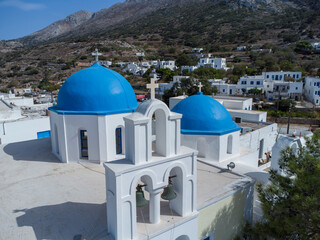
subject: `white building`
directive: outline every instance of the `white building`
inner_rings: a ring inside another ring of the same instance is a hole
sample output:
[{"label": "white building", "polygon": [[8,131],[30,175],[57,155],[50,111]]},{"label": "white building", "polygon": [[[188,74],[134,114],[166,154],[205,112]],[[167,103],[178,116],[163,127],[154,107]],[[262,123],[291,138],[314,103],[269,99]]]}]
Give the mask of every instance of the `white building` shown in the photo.
[{"label": "white building", "polygon": [[238,46],[237,49],[239,51],[245,51],[247,47],[245,46]]},{"label": "white building", "polygon": [[137,75],[143,75],[146,71],[146,70],[142,68],[137,64],[133,62],[130,62],[132,63],[129,63],[123,68],[123,72],[132,73],[130,74]]},{"label": "white building", "polygon": [[181,140],[183,145],[199,150],[199,157],[209,160],[220,162],[224,161],[239,155],[239,133],[241,129],[237,124],[233,122],[230,115],[224,107],[219,102],[208,96],[203,95],[202,93],[197,93],[199,94],[187,98],[178,103],[172,110],[183,115],[181,126],[181,130],[182,136]]},{"label": "white building", "polygon": [[199,62],[197,66],[198,68],[201,67],[211,67],[211,68],[227,70],[230,69],[227,66],[226,62],[226,58],[211,58],[205,57],[207,58],[200,58]]},{"label": "white building", "polygon": [[[272,148],[275,143],[277,134],[277,124],[266,122],[267,114],[262,112],[243,110],[243,106],[250,107],[249,99],[244,99],[232,97],[225,97],[225,100],[219,99],[216,101],[208,96],[199,95],[189,97],[185,96],[174,97],[170,99],[170,109],[173,105],[173,111],[183,114],[181,122],[182,144],[198,150],[200,159],[218,166],[225,166],[231,161],[243,164],[259,171],[270,166],[270,161],[267,162],[266,153],[271,153]],[[224,107],[229,105],[230,109]],[[223,107],[221,103],[225,103]]]},{"label": "white building", "polygon": [[123,118],[135,110],[137,106],[137,101],[133,90],[129,83],[119,74],[96,63],[89,68],[80,71],[74,74],[65,81],[59,92],[57,106],[50,108],[50,116],[52,147],[52,151],[61,161],[66,163],[84,161],[94,162],[98,163],[113,160],[123,154],[125,150],[124,127],[124,122]]},{"label": "white building", "polygon": [[300,72],[287,72],[279,71],[277,72],[263,72],[262,74],[265,80],[268,81],[285,81],[286,79],[286,77],[290,77],[294,79],[296,81],[302,78],[302,73]]},{"label": "white building", "polygon": [[226,108],[228,109],[243,110],[252,110],[252,98],[239,97],[229,96],[214,96],[212,97],[216,100]]},{"label": "white building", "polygon": [[176,69],[175,62],[176,61],[170,60],[168,61],[158,61],[158,68],[160,69],[167,68],[173,71]]},{"label": "white building", "polygon": [[272,154],[271,169],[272,169],[283,175],[285,175],[283,171],[280,169],[279,165],[279,161],[281,158],[281,152],[288,147],[293,149],[294,153],[298,154],[299,149],[306,146],[306,142],[304,137],[295,137],[283,135],[281,135],[274,146],[273,147],[272,151],[273,155]]},{"label": "white building", "polygon": [[203,48],[194,48],[193,47],[192,52],[197,53],[201,53],[203,50]]},{"label": "white building", "polygon": [[255,89],[253,88],[262,89],[263,91],[264,85],[264,76],[250,76],[244,75],[246,76],[241,77],[238,83],[237,84],[237,89],[239,89],[239,92],[242,93],[243,91],[247,93],[250,89]]},{"label": "white building", "polygon": [[306,77],[305,79],[304,94],[308,101],[312,102],[313,104],[318,105],[320,104],[320,78],[318,77]]},{"label": "white building", "polygon": [[237,91],[237,85],[235,84],[229,84],[225,82],[227,81],[220,79],[209,79],[209,80],[211,83],[211,85],[216,87],[218,91],[218,94],[216,95],[223,96],[234,95],[239,93],[239,91]]},{"label": "white building", "polygon": [[320,49],[320,42],[315,42],[317,43],[311,43],[311,45],[315,50],[319,51]]},{"label": "white building", "polygon": [[184,70],[187,70],[188,72],[192,72],[197,69],[199,68],[196,66],[181,66],[181,72],[182,74]]},{"label": "white building", "polygon": [[99,61],[100,66],[101,65],[109,68],[112,64],[112,61]]},{"label": "white building", "polygon": [[138,52],[137,51],[136,56],[140,57],[144,57],[145,55],[145,53],[143,52]]},{"label": "white building", "polygon": [[276,81],[265,81],[264,84],[264,92],[267,99],[271,101],[275,99],[294,99],[295,101],[299,101],[302,99],[303,89],[303,82],[296,82]]}]

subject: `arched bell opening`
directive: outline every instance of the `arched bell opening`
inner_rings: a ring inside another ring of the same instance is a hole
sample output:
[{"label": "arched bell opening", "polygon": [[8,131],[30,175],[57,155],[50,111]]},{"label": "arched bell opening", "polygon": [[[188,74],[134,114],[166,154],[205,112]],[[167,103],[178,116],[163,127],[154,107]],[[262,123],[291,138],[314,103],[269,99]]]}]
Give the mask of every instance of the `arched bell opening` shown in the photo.
[{"label": "arched bell opening", "polygon": [[156,155],[166,156],[166,151],[167,151],[166,147],[167,141],[166,143],[167,129],[167,116],[164,110],[162,109],[156,109],[152,115],[151,127],[152,137],[151,135],[152,143],[152,154],[158,154]]},{"label": "arched bell opening", "polygon": [[167,184],[163,191],[161,195],[161,216],[168,216],[172,215],[172,217],[177,216],[183,216],[183,197],[184,193],[183,178],[183,172],[181,168],[179,167],[175,167],[171,169],[169,174],[166,178]]},{"label": "arched bell opening", "polygon": [[147,175],[143,175],[145,176],[140,177],[136,185],[136,189],[135,204],[136,209],[137,223],[153,223],[154,213],[154,203],[157,199],[154,199],[153,190],[153,183],[151,177]]}]

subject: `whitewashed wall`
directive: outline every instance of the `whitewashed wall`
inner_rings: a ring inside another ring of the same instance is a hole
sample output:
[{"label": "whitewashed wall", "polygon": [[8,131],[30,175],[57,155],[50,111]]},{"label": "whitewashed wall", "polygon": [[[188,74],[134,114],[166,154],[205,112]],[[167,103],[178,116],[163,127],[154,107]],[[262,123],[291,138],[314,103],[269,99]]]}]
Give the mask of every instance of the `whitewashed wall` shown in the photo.
[{"label": "whitewashed wall", "polygon": [[233,120],[237,117],[239,117],[244,121],[264,122],[268,121],[267,120],[267,112],[249,111],[246,113],[247,112],[233,111],[232,109],[228,109],[229,112]]},{"label": "whitewashed wall", "polygon": [[[122,126],[122,149],[125,150],[124,142],[125,138],[124,123],[123,117],[131,113],[124,114],[104,115],[60,115],[51,111],[50,114],[51,118],[52,140],[52,148],[54,153],[59,157],[62,162],[78,162],[81,160],[87,160],[81,158],[80,135],[80,130],[87,130],[88,138],[88,161],[98,163],[117,159],[115,137],[115,129]],[[55,139],[58,134],[58,141]],[[57,129],[57,134],[56,133],[55,125]]]},{"label": "whitewashed wall", "polygon": [[44,117],[42,118],[26,120],[21,120],[10,122],[4,122],[0,123],[0,134],[1,144],[5,144],[10,143],[24,141],[37,139],[37,133],[50,130],[50,124],[49,117]]},{"label": "whitewashed wall", "polygon": [[[181,144],[190,148],[198,150],[198,156],[210,161],[216,161],[221,162],[235,157],[239,155],[239,145],[240,147],[239,138],[239,131],[235,132],[219,136],[220,135],[191,135],[181,134]],[[231,153],[228,153],[228,137],[232,135],[232,148]]]}]

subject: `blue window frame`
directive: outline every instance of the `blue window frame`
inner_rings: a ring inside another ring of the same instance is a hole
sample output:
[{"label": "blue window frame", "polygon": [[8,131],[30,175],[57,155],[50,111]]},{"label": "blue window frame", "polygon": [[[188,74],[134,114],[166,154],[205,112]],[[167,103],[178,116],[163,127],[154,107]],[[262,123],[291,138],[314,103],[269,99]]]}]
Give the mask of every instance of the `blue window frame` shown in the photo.
[{"label": "blue window frame", "polygon": [[47,131],[37,132],[37,139],[47,138],[51,136],[50,130]]},{"label": "blue window frame", "polygon": [[254,85],[254,82],[252,81],[249,83],[252,85]]},{"label": "blue window frame", "polygon": [[81,158],[83,158],[87,159],[88,157],[88,143],[87,130],[80,130],[80,135],[81,151]]},{"label": "blue window frame", "polygon": [[267,78],[269,78],[269,75],[267,75]]},{"label": "blue window frame", "polygon": [[260,85],[260,81],[257,81],[257,85]]},{"label": "blue window frame", "polygon": [[120,128],[116,128],[116,152],[117,156],[118,154],[122,154],[122,129]]}]

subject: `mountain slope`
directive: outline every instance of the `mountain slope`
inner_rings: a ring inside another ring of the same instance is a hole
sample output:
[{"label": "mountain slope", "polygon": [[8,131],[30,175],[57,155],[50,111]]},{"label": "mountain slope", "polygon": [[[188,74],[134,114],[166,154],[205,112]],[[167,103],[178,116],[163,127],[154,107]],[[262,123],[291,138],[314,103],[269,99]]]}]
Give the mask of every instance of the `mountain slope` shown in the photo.
[{"label": "mountain slope", "polygon": [[94,35],[100,35],[100,33],[120,24],[127,24],[142,17],[152,15],[152,13],[162,9],[172,8],[176,8],[177,11],[189,5],[206,3],[202,6],[206,9],[206,4],[209,5],[218,3],[231,9],[236,10],[244,8],[249,9],[253,12],[259,10],[282,13],[289,7],[315,7],[319,5],[319,1],[315,0],[309,0],[305,1],[299,0],[206,0],[128,0],[122,3],[118,3],[107,9],[103,9],[95,13],[91,13],[86,11],[80,11],[69,16],[65,19],[58,21],[39,31],[17,40],[25,45],[34,45],[40,43],[44,43],[48,41],[58,41],[78,37]]},{"label": "mountain slope", "polygon": [[94,13],[86,11],[79,11],[75,13],[70,15],[64,19],[56,22],[43,29],[25,37],[24,37],[18,40],[25,44],[29,45],[41,42],[44,42],[49,40],[62,34],[67,33],[73,30],[78,26],[86,22],[94,16]]}]

